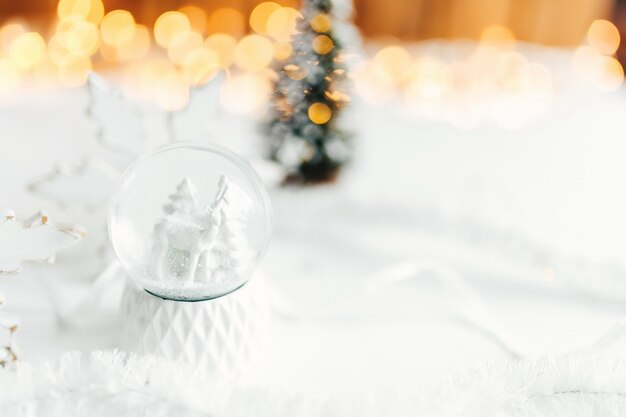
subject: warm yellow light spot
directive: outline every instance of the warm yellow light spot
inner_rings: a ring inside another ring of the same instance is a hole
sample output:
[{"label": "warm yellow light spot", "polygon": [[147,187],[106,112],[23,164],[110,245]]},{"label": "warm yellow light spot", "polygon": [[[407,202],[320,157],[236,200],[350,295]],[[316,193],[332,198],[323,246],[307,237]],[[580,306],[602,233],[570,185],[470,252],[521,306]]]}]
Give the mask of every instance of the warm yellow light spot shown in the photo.
[{"label": "warm yellow light spot", "polygon": [[329,32],[332,26],[332,22],[329,16],[325,14],[318,14],[311,19],[310,24],[311,28],[315,31],[319,33],[324,33]]},{"label": "warm yellow light spot", "polygon": [[186,56],[182,66],[182,71],[189,84],[195,86],[203,84],[213,78],[220,68],[220,60],[218,55],[211,49],[204,47],[203,47],[190,51]]},{"label": "warm yellow light spot", "polygon": [[226,33],[237,37],[242,35],[245,31],[245,19],[242,13],[238,10],[233,8],[225,7],[216,10],[209,18],[207,28],[208,33]]},{"label": "warm yellow light spot", "polygon": [[130,12],[123,10],[114,10],[105,15],[100,26],[101,35],[103,43],[113,47],[126,44],[131,41],[134,36],[135,26],[134,18]]},{"label": "warm yellow light spot", "polygon": [[582,46],[577,49],[572,58],[572,69],[577,78],[600,90],[607,91],[615,91],[622,85],[624,78],[624,70],[621,64],[614,58],[610,56],[603,56],[596,48],[589,46]]},{"label": "warm yellow light spot", "polygon": [[57,6],[57,14],[60,19],[63,19],[69,17],[77,17],[88,21],[95,24],[99,24],[104,15],[104,6],[101,0],[60,0]]},{"label": "warm yellow light spot", "polygon": [[319,35],[314,38],[312,43],[312,47],[315,52],[320,55],[325,55],[331,52],[334,48],[334,43],[331,38],[326,35]]},{"label": "warm yellow light spot", "polygon": [[308,110],[308,114],[309,118],[313,123],[321,125],[327,123],[331,119],[332,113],[331,109],[324,103],[319,103],[319,102],[311,105]]},{"label": "warm yellow light spot", "polygon": [[71,55],[67,55],[59,66],[59,78],[63,85],[70,87],[77,87],[83,85],[86,81],[88,73],[90,72],[92,68],[90,59],[86,57],[80,57]]},{"label": "warm yellow light spot", "polygon": [[266,27],[267,34],[277,40],[282,41],[286,41],[290,39],[292,35],[298,32],[296,28],[298,19],[302,18],[302,16],[297,9],[286,7],[281,7],[280,9],[274,10],[267,20]]},{"label": "warm yellow light spot", "polygon": [[411,56],[406,49],[398,46],[389,46],[391,47],[386,47],[377,52],[374,58],[373,69],[376,75],[382,79],[385,79],[391,82],[399,85],[405,83],[411,76],[413,71],[412,60]]},{"label": "warm yellow light spot", "polygon": [[237,41],[233,36],[221,33],[210,35],[205,41],[205,46],[217,54],[219,61],[221,67],[226,68],[230,67],[234,60],[234,56],[237,45]]},{"label": "warm yellow light spot", "polygon": [[133,41],[133,51],[132,58],[136,59],[144,57],[149,52],[151,43],[150,31],[146,26],[137,24],[135,27],[135,35]]},{"label": "warm yellow light spot", "polygon": [[284,67],[285,74],[290,78],[294,80],[301,80],[305,78],[307,74],[307,71],[299,66],[294,64],[289,64]]},{"label": "warm yellow light spot", "polygon": [[100,0],[90,0],[90,9],[89,13],[86,17],[86,21],[87,20],[94,24],[98,25],[102,20],[104,15],[104,11],[105,11],[103,2]]},{"label": "warm yellow light spot", "polygon": [[33,67],[44,58],[46,51],[46,44],[41,35],[35,32],[26,32],[16,37],[10,48],[9,55],[16,67],[23,70],[27,70]]},{"label": "warm yellow light spot", "polygon": [[100,38],[98,28],[92,23],[77,17],[65,17],[57,24],[56,33],[58,41],[64,49],[75,55],[82,56],[91,56],[98,50]]},{"label": "warm yellow light spot", "polygon": [[128,42],[116,45],[113,51],[108,51],[108,55],[105,53],[106,49],[103,50],[105,58],[114,61],[124,61],[141,58],[147,54],[150,48],[150,31],[145,25],[135,25],[133,36]]},{"label": "warm yellow light spot", "polygon": [[270,40],[262,36],[253,34],[245,37],[238,44],[235,51],[235,63],[240,69],[252,71],[258,71],[268,66],[272,60],[273,52],[273,46]]},{"label": "warm yellow light spot", "polygon": [[181,7],[178,11],[186,15],[190,22],[192,30],[201,34],[205,32],[207,24],[207,16],[204,10],[196,6],[190,5]]},{"label": "warm yellow light spot", "polygon": [[267,22],[273,12],[281,8],[280,4],[273,2],[263,2],[256,6],[251,13],[249,21],[250,25],[255,32],[262,35],[267,35]]},{"label": "warm yellow light spot", "polygon": [[271,92],[271,85],[266,76],[256,73],[245,73],[229,77],[220,88],[220,102],[223,107],[233,112],[257,116],[261,116],[262,110],[266,108],[267,100]]},{"label": "warm yellow light spot", "polygon": [[47,48],[47,54],[50,59],[53,63],[57,65],[64,59],[65,55],[70,54],[60,43],[57,35],[53,35],[48,41]]},{"label": "warm yellow light spot", "polygon": [[0,30],[0,56],[3,52],[7,53],[11,45],[16,38],[27,31],[23,25],[19,23],[8,23],[3,26]]},{"label": "warm yellow light spot", "polygon": [[574,53],[572,57],[572,68],[575,76],[582,81],[593,82],[597,72],[595,63],[596,64],[601,56],[595,48],[588,46],[579,46]]},{"label": "warm yellow light spot", "polygon": [[168,48],[168,56],[171,61],[177,64],[182,64],[187,54],[193,50],[203,46],[203,36],[196,32],[182,32],[174,36],[169,43]]},{"label": "warm yellow light spot", "polygon": [[601,90],[606,91],[616,91],[622,84],[624,80],[624,69],[618,60],[612,57],[606,57],[604,56],[599,58],[598,66],[601,76],[600,76],[598,85]]},{"label": "warm yellow light spot", "polygon": [[602,54],[611,55],[617,51],[620,43],[620,35],[618,30],[614,24],[606,20],[594,20],[590,26],[587,33],[587,38],[590,45]]},{"label": "warm yellow light spot", "polygon": [[155,89],[156,93],[156,100],[158,105],[163,109],[169,111],[177,111],[183,109],[188,104],[189,98],[189,89],[186,81],[182,74],[175,72],[173,72],[163,76],[159,79]]},{"label": "warm yellow light spot", "polygon": [[274,47],[273,54],[274,59],[281,61],[287,60],[291,55],[293,51],[293,48],[290,42],[286,41],[281,41],[274,43]]},{"label": "warm yellow light spot", "polygon": [[511,45],[515,43],[515,37],[512,31],[508,28],[504,26],[498,25],[493,25],[485,28],[482,33],[480,38],[481,42],[491,44],[496,44],[499,46],[506,46]]},{"label": "warm yellow light spot", "polygon": [[17,69],[11,60],[4,58],[0,58],[0,93],[6,92],[10,90],[16,86],[19,79],[19,73]]},{"label": "warm yellow light spot", "polygon": [[325,96],[330,100],[339,103],[345,102],[349,102],[350,101],[350,97],[348,95],[337,90],[330,90],[325,92]]},{"label": "warm yellow light spot", "polygon": [[168,11],[158,17],[154,25],[154,34],[157,45],[167,49],[170,43],[175,36],[190,31],[191,29],[191,24],[188,17],[183,13],[176,11]]}]

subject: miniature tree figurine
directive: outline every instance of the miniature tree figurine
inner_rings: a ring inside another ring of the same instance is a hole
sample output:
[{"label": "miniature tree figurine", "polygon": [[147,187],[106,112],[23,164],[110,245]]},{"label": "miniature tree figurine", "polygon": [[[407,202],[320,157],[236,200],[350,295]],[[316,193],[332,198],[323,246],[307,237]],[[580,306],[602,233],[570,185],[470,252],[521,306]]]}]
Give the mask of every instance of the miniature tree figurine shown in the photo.
[{"label": "miniature tree figurine", "polygon": [[285,183],[295,182],[308,184],[333,181],[344,163],[349,159],[350,151],[347,134],[338,129],[337,122],[340,111],[349,100],[348,96],[340,90],[340,84],[346,77],[341,45],[333,35],[333,2],[329,0],[304,0],[301,11],[303,18],[298,21],[298,33],[292,37],[292,56],[285,62],[277,63],[278,79],[274,88],[271,109],[271,119],[267,126],[270,158],[281,164],[289,171]]},{"label": "miniature tree figurine", "polygon": [[218,241],[214,249],[217,261],[216,268],[214,272],[214,280],[219,281],[227,276],[228,272],[239,268],[254,255],[245,233],[246,221],[253,207],[253,203],[249,196],[238,187],[231,183],[223,198],[226,202],[221,211],[222,223],[219,232]]},{"label": "miniature tree figurine", "polygon": [[164,212],[169,215],[177,215],[195,213],[196,209],[196,192],[195,188],[190,182],[189,178],[185,178],[177,187],[175,193],[169,195],[170,202],[163,207]]},{"label": "miniature tree figurine", "polygon": [[252,200],[242,189],[222,175],[218,183],[218,189],[212,204],[200,210],[196,202],[194,187],[186,177],[177,187],[176,193],[169,196],[171,202],[163,207],[166,214],[155,226],[155,244],[152,254],[156,276],[161,281],[166,281],[173,275],[186,284],[200,283],[219,280],[237,268],[240,264],[251,256],[248,239],[245,234],[246,219],[253,206]]}]

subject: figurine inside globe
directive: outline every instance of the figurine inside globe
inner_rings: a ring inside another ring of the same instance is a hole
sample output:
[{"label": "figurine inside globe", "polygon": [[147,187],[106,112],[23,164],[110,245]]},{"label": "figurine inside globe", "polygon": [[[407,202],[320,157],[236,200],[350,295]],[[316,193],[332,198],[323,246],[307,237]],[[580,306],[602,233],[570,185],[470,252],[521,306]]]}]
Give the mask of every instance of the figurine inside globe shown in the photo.
[{"label": "figurine inside globe", "polygon": [[125,174],[112,200],[109,217],[109,233],[114,250],[125,272],[149,293],[165,299],[184,301],[200,301],[219,297],[230,293],[245,284],[263,256],[268,243],[271,225],[270,205],[266,190],[257,174],[243,159],[222,148],[188,143],[182,143],[161,148],[134,163]]}]

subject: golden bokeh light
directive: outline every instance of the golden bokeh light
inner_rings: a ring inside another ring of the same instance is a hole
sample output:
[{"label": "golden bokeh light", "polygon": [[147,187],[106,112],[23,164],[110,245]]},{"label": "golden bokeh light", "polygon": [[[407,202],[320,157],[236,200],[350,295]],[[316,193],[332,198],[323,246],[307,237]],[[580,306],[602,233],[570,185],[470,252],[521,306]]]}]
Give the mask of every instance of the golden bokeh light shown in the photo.
[{"label": "golden bokeh light", "polygon": [[311,105],[308,109],[308,114],[309,118],[313,123],[321,125],[326,123],[330,120],[332,116],[332,112],[328,105],[324,103],[319,102]]},{"label": "golden bokeh light", "polygon": [[12,61],[6,58],[0,58],[0,94],[12,90],[16,86],[19,79],[19,72]]},{"label": "golden bokeh light", "polygon": [[56,30],[56,36],[59,43],[63,48],[74,55],[83,56],[90,56],[96,53],[99,47],[100,34],[96,25],[90,22],[74,16],[61,19],[57,25]]},{"label": "golden bokeh light", "polygon": [[17,36],[11,45],[9,52],[9,56],[17,68],[23,70],[27,70],[32,68],[40,62],[45,57],[46,51],[46,44],[40,34],[35,32],[27,32]]},{"label": "golden bokeh light", "polygon": [[212,13],[208,20],[207,26],[207,30],[209,34],[220,33],[226,33],[238,37],[242,35],[245,31],[245,19],[242,13],[236,9],[228,7],[218,9]]},{"label": "golden bokeh light", "polygon": [[599,90],[608,92],[617,90],[622,85],[624,78],[624,71],[622,65],[614,57],[602,55],[596,48],[589,46],[582,46],[577,49],[572,58],[572,68],[576,77],[590,86]]},{"label": "golden bokeh light", "polygon": [[189,20],[192,30],[198,33],[203,34],[205,33],[207,25],[207,16],[204,10],[199,7],[192,5],[181,7],[178,11],[186,15]]},{"label": "golden bokeh light", "polygon": [[220,66],[224,68],[228,68],[233,64],[234,60],[235,50],[237,46],[237,41],[233,36],[222,33],[218,33],[209,36],[205,41],[205,46],[217,54]]},{"label": "golden bokeh light", "polygon": [[27,31],[26,27],[20,23],[14,22],[5,24],[0,30],[0,55],[4,53],[8,53],[11,45],[16,38]]},{"label": "golden bokeh light", "polygon": [[326,35],[317,35],[312,42],[312,47],[315,52],[320,55],[325,55],[331,52],[334,48],[334,43],[330,37]]},{"label": "golden bokeh light", "polygon": [[201,48],[204,42],[202,35],[196,32],[182,32],[174,36],[169,43],[167,50],[169,59],[176,64],[182,64],[187,54],[194,49]]},{"label": "golden bokeh light", "polygon": [[134,36],[135,26],[135,22],[131,13],[125,10],[113,10],[105,15],[100,26],[102,41],[109,46],[116,47],[131,42]]},{"label": "golden bokeh light", "polygon": [[598,79],[597,85],[600,90],[609,92],[618,90],[621,86],[624,80],[624,69],[618,60],[609,56],[600,56],[597,63],[600,75]]},{"label": "golden bokeh light", "polygon": [[96,25],[100,23],[104,15],[104,6],[101,0],[60,0],[57,6],[57,14],[60,20],[70,17],[77,17],[88,21]]},{"label": "golden bokeh light", "polygon": [[273,51],[273,56],[275,60],[281,61],[285,61],[290,57],[293,52],[293,48],[290,42],[284,41],[274,42]]},{"label": "golden bokeh light", "polygon": [[61,19],[68,17],[80,17],[84,19],[89,13],[91,5],[91,0],[59,0],[57,7],[57,16]]},{"label": "golden bokeh light", "polygon": [[620,42],[620,36],[619,31],[614,24],[606,20],[594,20],[590,26],[587,33],[587,37],[589,44],[601,54],[610,55],[614,54],[618,49]]},{"label": "golden bokeh light", "polygon": [[249,21],[251,28],[257,33],[263,35],[268,35],[267,26],[268,20],[274,11],[281,9],[282,6],[277,3],[273,2],[263,2],[256,6],[253,10],[250,16]]},{"label": "golden bokeh light", "polygon": [[276,40],[281,41],[288,41],[291,37],[291,36],[297,32],[296,28],[298,19],[302,18],[302,16],[298,10],[290,7],[282,7],[273,11],[267,20],[266,27],[267,34]]},{"label": "golden bokeh light", "polygon": [[135,28],[133,43],[133,47],[132,58],[137,59],[141,58],[147,55],[150,49],[151,44],[151,40],[150,31],[146,26],[138,24]]},{"label": "golden bokeh light", "polygon": [[54,64],[59,65],[60,63],[69,52],[62,46],[58,39],[58,35],[54,35],[48,40],[47,49],[47,53],[48,57]]},{"label": "golden bokeh light", "polygon": [[602,55],[594,48],[586,45],[584,45],[577,48],[572,57],[572,69],[575,75],[579,80],[593,83],[597,75],[596,64]]},{"label": "golden bokeh light", "polygon": [[116,46],[115,51],[115,56],[117,61],[125,61],[133,59],[138,59],[144,57],[149,52],[151,39],[149,29],[143,25],[135,25],[135,29],[133,33],[133,37],[127,42]]},{"label": "golden bokeh light", "polygon": [[315,31],[319,33],[325,33],[331,30],[332,22],[329,16],[325,14],[318,14],[311,19],[310,24],[311,28]]},{"label": "golden bokeh light", "polygon": [[410,79],[413,71],[412,58],[407,50],[399,46],[390,46],[382,49],[376,53],[374,57],[373,68],[377,76],[382,79],[386,79],[395,84],[400,85]]},{"label": "golden bokeh light", "polygon": [[191,31],[191,24],[189,18],[184,14],[178,11],[169,11],[160,15],[157,19],[154,25],[154,35],[156,43],[163,48],[168,48],[171,41],[173,40],[175,36]]},{"label": "golden bokeh light", "polygon": [[304,79],[306,77],[307,73],[306,69],[300,67],[300,66],[293,64],[288,64],[283,68],[284,70],[286,75],[290,78],[297,81]]},{"label": "golden bokeh light", "polygon": [[271,85],[268,79],[264,74],[258,73],[241,73],[228,78],[222,85],[220,89],[220,104],[226,109],[235,113],[246,114],[257,117],[262,117],[262,112],[266,107],[267,100],[271,92]]},{"label": "golden bokeh light", "polygon": [[206,47],[202,47],[193,50],[187,54],[182,66],[182,72],[189,84],[195,86],[204,84],[213,78],[220,68],[220,58],[214,51]]},{"label": "golden bokeh light", "polygon": [[262,36],[253,34],[247,36],[240,40],[235,50],[235,63],[240,69],[250,71],[258,71],[267,67],[271,62],[273,55],[273,46],[270,40]]},{"label": "golden bokeh light", "polygon": [[482,32],[480,37],[480,41],[484,43],[497,45],[501,47],[504,46],[511,46],[511,47],[515,45],[516,39],[512,31],[508,27],[500,25],[493,25],[485,28]]}]

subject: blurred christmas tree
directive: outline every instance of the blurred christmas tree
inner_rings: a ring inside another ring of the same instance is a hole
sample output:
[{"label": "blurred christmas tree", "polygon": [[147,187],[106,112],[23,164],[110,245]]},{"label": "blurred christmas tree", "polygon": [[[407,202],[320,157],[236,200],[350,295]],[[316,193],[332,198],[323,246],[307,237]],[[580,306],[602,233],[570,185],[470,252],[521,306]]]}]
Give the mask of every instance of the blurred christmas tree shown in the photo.
[{"label": "blurred christmas tree", "polygon": [[333,25],[335,17],[333,13],[333,0],[304,0],[301,11],[303,18],[298,21],[298,33],[292,37],[292,54],[288,60],[277,64],[278,76],[272,100],[271,118],[267,127],[267,133],[269,138],[271,159],[278,162],[288,170],[285,183],[302,183],[307,184],[334,181],[341,167],[348,161],[350,155],[349,136],[338,128],[337,122],[340,111],[349,100],[348,96],[340,90],[342,82],[346,77],[346,70],[342,53],[342,46],[334,35]]}]

